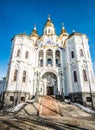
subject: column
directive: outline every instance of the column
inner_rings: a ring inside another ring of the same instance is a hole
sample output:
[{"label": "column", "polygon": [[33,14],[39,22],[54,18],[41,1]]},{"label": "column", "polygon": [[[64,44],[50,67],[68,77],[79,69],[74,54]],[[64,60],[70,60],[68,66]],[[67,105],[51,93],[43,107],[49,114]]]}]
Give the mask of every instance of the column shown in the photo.
[{"label": "column", "polygon": [[62,68],[63,66],[63,60],[62,55],[62,51],[60,51],[60,62]]},{"label": "column", "polygon": [[66,49],[67,59],[67,79],[68,77],[67,82],[68,80],[67,84],[67,88],[68,90],[67,89],[68,93],[69,93],[73,92],[72,83],[72,77],[71,72],[70,59],[69,54],[70,52],[68,44]]},{"label": "column", "polygon": [[56,62],[55,55],[55,50],[53,50],[53,67],[57,67],[56,66],[55,60]]},{"label": "column", "polygon": [[39,51],[37,51],[36,58],[37,58],[36,67],[40,66],[39,65]]},{"label": "column", "polygon": [[44,54],[44,67],[46,67],[46,49],[43,54]]},{"label": "column", "polygon": [[60,93],[60,76],[58,74],[58,93]]}]

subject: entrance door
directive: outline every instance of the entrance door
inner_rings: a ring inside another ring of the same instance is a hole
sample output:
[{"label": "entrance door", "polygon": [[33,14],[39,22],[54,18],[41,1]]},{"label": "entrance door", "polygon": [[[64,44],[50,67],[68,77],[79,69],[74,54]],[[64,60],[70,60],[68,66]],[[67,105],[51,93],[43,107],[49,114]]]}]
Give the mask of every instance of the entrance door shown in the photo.
[{"label": "entrance door", "polygon": [[49,85],[47,88],[47,95],[54,95],[54,86],[50,87]]},{"label": "entrance door", "polygon": [[50,72],[46,72],[42,77],[42,80],[40,81],[44,81],[43,82],[42,86],[43,84],[43,88],[44,92],[43,90],[43,95],[56,95],[56,91],[58,86],[57,81],[57,77],[54,73]]}]

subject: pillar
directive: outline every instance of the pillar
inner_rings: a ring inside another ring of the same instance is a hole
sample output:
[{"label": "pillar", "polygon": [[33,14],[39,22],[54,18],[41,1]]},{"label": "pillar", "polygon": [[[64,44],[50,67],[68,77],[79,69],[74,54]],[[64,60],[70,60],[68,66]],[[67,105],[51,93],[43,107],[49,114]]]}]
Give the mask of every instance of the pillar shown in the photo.
[{"label": "pillar", "polygon": [[55,50],[53,50],[53,67],[57,67],[56,66],[55,60],[56,62],[55,54]]},{"label": "pillar", "polygon": [[44,54],[44,67],[46,67],[46,49],[43,54]]},{"label": "pillar", "polygon": [[60,93],[60,75],[58,75],[58,93]]}]

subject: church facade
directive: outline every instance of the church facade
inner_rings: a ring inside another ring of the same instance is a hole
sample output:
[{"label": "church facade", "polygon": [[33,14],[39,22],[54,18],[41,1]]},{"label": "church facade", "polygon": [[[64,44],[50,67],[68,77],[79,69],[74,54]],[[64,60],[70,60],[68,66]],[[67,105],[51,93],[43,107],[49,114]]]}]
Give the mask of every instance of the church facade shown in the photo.
[{"label": "church facade", "polygon": [[52,95],[56,97],[58,95],[64,95],[64,99],[67,98],[71,99],[72,102],[76,101],[84,103],[89,105],[93,100],[93,104],[94,104],[95,92],[95,85],[94,76],[91,58],[89,50],[88,40],[87,35],[74,32],[70,35],[68,34],[63,25],[61,32],[59,36],[56,35],[54,25],[49,17],[46,22],[44,26],[44,28],[42,36],[38,36],[37,31],[35,26],[31,34],[30,35],[24,34],[19,34],[13,37],[12,42],[12,47],[10,60],[7,74],[6,79],[6,89],[4,93],[4,102],[5,106],[14,106],[22,102],[24,102],[32,98],[33,96],[38,95],[44,96],[48,95]]}]

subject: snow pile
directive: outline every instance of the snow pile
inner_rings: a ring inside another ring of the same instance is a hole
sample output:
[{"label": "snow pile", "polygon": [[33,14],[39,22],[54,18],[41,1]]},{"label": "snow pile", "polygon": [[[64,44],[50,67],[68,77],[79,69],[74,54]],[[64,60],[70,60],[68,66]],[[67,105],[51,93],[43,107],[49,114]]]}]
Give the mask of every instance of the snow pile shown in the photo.
[{"label": "snow pile", "polygon": [[14,112],[17,112],[18,111],[26,105],[28,103],[22,103],[18,104],[18,105],[14,107]]},{"label": "snow pile", "polygon": [[71,100],[70,99],[66,99],[64,100],[66,104],[67,103],[70,104],[71,102]]},{"label": "snow pile", "polygon": [[9,112],[16,112],[23,108],[27,103],[21,103],[19,104],[13,108],[10,108],[5,111]]},{"label": "snow pile", "polygon": [[90,109],[89,108],[84,106],[77,103],[74,103],[72,104],[78,107],[86,112],[90,113],[91,114],[95,115],[95,111]]},{"label": "snow pile", "polygon": [[34,103],[35,101],[35,99],[31,99],[33,100],[27,100],[26,103]]}]

